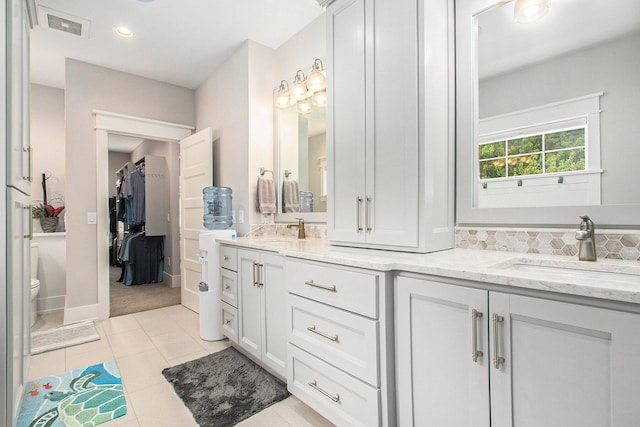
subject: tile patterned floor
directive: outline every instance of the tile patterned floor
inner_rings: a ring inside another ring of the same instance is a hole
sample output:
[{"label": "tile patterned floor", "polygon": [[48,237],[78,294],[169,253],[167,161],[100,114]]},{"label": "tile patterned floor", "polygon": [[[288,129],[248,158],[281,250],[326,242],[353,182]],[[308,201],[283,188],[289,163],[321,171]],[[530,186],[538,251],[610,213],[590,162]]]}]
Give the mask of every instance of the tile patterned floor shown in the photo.
[{"label": "tile patterned floor", "polygon": [[[175,393],[172,387],[161,374],[163,368],[201,357],[228,347],[228,342],[207,342],[199,339],[199,315],[179,305],[107,319],[95,323],[102,338],[98,341],[32,356],[29,376],[30,380],[105,361],[115,359],[122,375],[128,407],[127,415],[103,425],[106,427],[158,427],[162,426],[181,427],[197,426],[190,412]],[[239,423],[240,427],[263,427],[267,426],[282,427],[328,427],[333,425],[297,399],[292,396]],[[60,314],[54,313],[40,317],[33,330],[46,330],[61,324]]]}]

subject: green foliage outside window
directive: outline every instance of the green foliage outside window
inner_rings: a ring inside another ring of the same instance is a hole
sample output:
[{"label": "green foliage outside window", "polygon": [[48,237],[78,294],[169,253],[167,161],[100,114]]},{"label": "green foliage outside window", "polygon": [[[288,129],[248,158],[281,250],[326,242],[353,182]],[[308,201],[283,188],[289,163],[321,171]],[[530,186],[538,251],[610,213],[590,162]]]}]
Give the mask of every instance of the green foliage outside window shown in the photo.
[{"label": "green foliage outside window", "polygon": [[480,179],[500,178],[508,176],[517,176],[536,175],[548,173],[585,170],[585,128],[574,129],[505,140],[486,143],[479,146],[480,170]]}]

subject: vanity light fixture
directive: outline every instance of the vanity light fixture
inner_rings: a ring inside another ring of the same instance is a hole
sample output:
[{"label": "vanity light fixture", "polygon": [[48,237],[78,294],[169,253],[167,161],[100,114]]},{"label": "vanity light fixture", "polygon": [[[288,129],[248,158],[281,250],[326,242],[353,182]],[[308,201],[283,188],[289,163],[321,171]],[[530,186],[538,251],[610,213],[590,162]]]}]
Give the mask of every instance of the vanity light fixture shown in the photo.
[{"label": "vanity light fixture", "polygon": [[295,76],[294,81],[290,89],[290,95],[295,101],[299,101],[307,98],[307,88],[305,84],[305,78],[304,74],[302,70],[298,70]]},{"label": "vanity light fixture", "polygon": [[307,79],[307,85],[308,89],[314,92],[320,91],[326,88],[326,78],[323,71],[324,69],[322,61],[319,59],[315,59],[312,70]]},{"label": "vanity light fixture", "polygon": [[309,102],[308,98],[307,98],[297,102],[297,109],[298,113],[305,115],[311,113],[311,106]]},{"label": "vanity light fixture", "polygon": [[321,107],[325,107],[327,103],[327,98],[325,89],[321,91],[315,92],[312,96],[312,104],[315,106]]},{"label": "vanity light fixture", "polygon": [[286,108],[290,105],[289,90],[288,83],[286,80],[282,80],[275,98],[275,103],[278,108],[282,109]]},{"label": "vanity light fixture", "polygon": [[534,22],[540,19],[548,12],[549,6],[548,0],[516,0],[514,7],[514,18],[516,22],[523,23],[529,23]]},{"label": "vanity light fixture", "polygon": [[130,29],[120,26],[122,27],[118,27],[114,30],[117,35],[124,38],[129,38],[133,37],[133,33]]}]

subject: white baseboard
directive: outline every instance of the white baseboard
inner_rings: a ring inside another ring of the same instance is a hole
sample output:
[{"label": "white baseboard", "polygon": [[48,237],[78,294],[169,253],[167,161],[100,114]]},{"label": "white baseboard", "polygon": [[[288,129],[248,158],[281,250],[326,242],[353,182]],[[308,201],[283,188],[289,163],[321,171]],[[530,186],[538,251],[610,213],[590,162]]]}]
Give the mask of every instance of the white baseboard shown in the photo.
[{"label": "white baseboard", "polygon": [[170,284],[170,288],[180,288],[181,286],[181,274],[173,275],[170,274],[165,271],[163,274],[169,278],[169,280],[165,279],[166,282],[167,280]]},{"label": "white baseboard", "polygon": [[99,308],[98,304],[93,304],[89,305],[75,307],[65,307],[64,316],[64,325],[85,321],[93,320],[98,319]]},{"label": "white baseboard", "polygon": [[55,296],[37,299],[37,310],[38,314],[42,314],[46,313],[65,309],[66,295],[58,295],[60,296]]}]

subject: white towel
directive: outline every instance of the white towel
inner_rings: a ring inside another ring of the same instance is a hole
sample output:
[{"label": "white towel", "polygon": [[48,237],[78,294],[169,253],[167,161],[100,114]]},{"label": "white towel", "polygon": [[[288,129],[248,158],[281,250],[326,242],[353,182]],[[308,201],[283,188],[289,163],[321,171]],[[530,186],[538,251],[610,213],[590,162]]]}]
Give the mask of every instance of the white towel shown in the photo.
[{"label": "white towel", "polygon": [[299,197],[299,185],[297,180],[283,180],[283,189],[282,193],[283,203],[283,213],[300,212]]},{"label": "white towel", "polygon": [[257,192],[256,207],[257,211],[263,214],[267,214],[276,213],[276,202],[275,185],[272,178],[267,178],[259,175],[257,183]]}]

